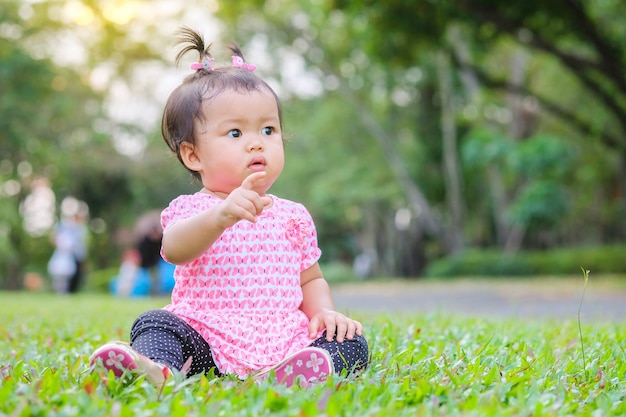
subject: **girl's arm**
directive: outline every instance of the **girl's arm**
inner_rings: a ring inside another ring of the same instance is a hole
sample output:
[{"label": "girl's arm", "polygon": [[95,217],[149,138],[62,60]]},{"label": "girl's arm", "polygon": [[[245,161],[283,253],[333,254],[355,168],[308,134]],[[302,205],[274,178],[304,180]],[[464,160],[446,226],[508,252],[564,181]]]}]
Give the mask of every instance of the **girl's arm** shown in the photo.
[{"label": "girl's arm", "polygon": [[319,263],[315,264],[301,273],[301,284],[303,295],[303,301],[300,308],[308,317],[310,321],[309,326],[309,337],[312,339],[316,338],[319,331],[326,329],[326,339],[331,342],[335,333],[337,342],[342,343],[345,338],[352,340],[355,334],[362,335],[362,326],[360,322],[351,319],[335,311],[328,283],[324,278]]},{"label": "girl's arm", "polygon": [[184,264],[192,261],[197,258],[205,251],[220,237],[224,230],[218,221],[219,213],[219,205],[211,208],[186,219],[180,220],[164,231],[162,242],[163,255],[168,262],[175,264]]}]

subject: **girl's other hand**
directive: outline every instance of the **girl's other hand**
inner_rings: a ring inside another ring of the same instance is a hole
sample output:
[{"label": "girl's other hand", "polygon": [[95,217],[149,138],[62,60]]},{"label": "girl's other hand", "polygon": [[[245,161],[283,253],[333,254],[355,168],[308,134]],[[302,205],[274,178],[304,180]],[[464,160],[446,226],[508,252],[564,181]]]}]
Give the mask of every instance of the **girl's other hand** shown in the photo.
[{"label": "girl's other hand", "polygon": [[319,331],[326,329],[326,339],[331,342],[336,333],[337,342],[342,343],[345,339],[352,340],[355,334],[361,336],[362,334],[362,325],[359,321],[353,320],[338,312],[326,309],[322,309],[311,318],[309,325],[309,337],[314,340],[317,336]]}]

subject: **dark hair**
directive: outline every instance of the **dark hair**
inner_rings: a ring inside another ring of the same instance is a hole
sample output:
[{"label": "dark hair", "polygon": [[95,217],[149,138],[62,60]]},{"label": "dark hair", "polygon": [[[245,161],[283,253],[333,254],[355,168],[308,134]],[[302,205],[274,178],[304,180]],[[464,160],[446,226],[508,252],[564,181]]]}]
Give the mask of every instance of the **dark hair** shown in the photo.
[{"label": "dark hair", "polygon": [[[197,70],[183,80],[182,84],[175,89],[168,98],[163,113],[161,130],[164,140],[173,153],[175,153],[181,163],[183,163],[180,153],[180,146],[184,141],[195,145],[195,121],[204,119],[202,105],[204,101],[211,100],[226,90],[250,92],[264,89],[268,91],[274,96],[278,109],[279,121],[282,129],[282,111],[280,101],[274,90],[263,80],[254,74],[252,70],[231,66],[222,66],[214,68],[204,67]],[[195,31],[189,28],[181,28],[180,37],[177,43],[186,45],[178,52],[176,59],[177,65],[185,54],[191,51],[199,52],[199,61],[211,58],[209,51],[211,45],[206,46],[202,37]],[[238,46],[234,45],[229,48],[233,54],[244,59],[241,51]],[[188,169],[196,179],[200,179],[199,173]]]}]

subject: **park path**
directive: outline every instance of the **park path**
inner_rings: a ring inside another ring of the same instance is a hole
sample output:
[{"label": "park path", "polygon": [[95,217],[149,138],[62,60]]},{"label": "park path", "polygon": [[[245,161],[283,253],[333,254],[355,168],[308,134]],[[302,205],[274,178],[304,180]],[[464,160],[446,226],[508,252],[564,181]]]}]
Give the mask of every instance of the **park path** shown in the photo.
[{"label": "park path", "polygon": [[[576,280],[571,279],[479,281],[473,280],[434,281],[415,280],[380,282],[367,281],[356,283],[332,285],[333,296],[337,310],[351,312],[370,312],[381,313],[414,312],[421,313],[438,312],[479,317],[535,319],[569,319],[576,320],[584,286],[582,277]],[[626,321],[626,282],[606,281],[595,281],[591,277],[586,287],[581,312],[581,321],[600,321],[621,322]]]}]

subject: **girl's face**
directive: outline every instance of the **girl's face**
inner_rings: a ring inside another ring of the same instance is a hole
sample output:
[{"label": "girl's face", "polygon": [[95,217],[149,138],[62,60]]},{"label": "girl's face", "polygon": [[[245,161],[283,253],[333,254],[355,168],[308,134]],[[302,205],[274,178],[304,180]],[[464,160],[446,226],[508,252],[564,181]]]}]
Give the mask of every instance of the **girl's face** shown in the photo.
[{"label": "girl's face", "polygon": [[244,179],[253,173],[261,171],[266,172],[266,176],[255,183],[255,191],[262,195],[268,190],[284,169],[284,150],[277,103],[271,92],[264,90],[245,92],[226,90],[210,101],[204,103],[203,108],[205,120],[196,122],[196,144],[181,152],[186,165],[191,169],[199,172],[204,187],[208,190],[225,196],[241,185]]}]

